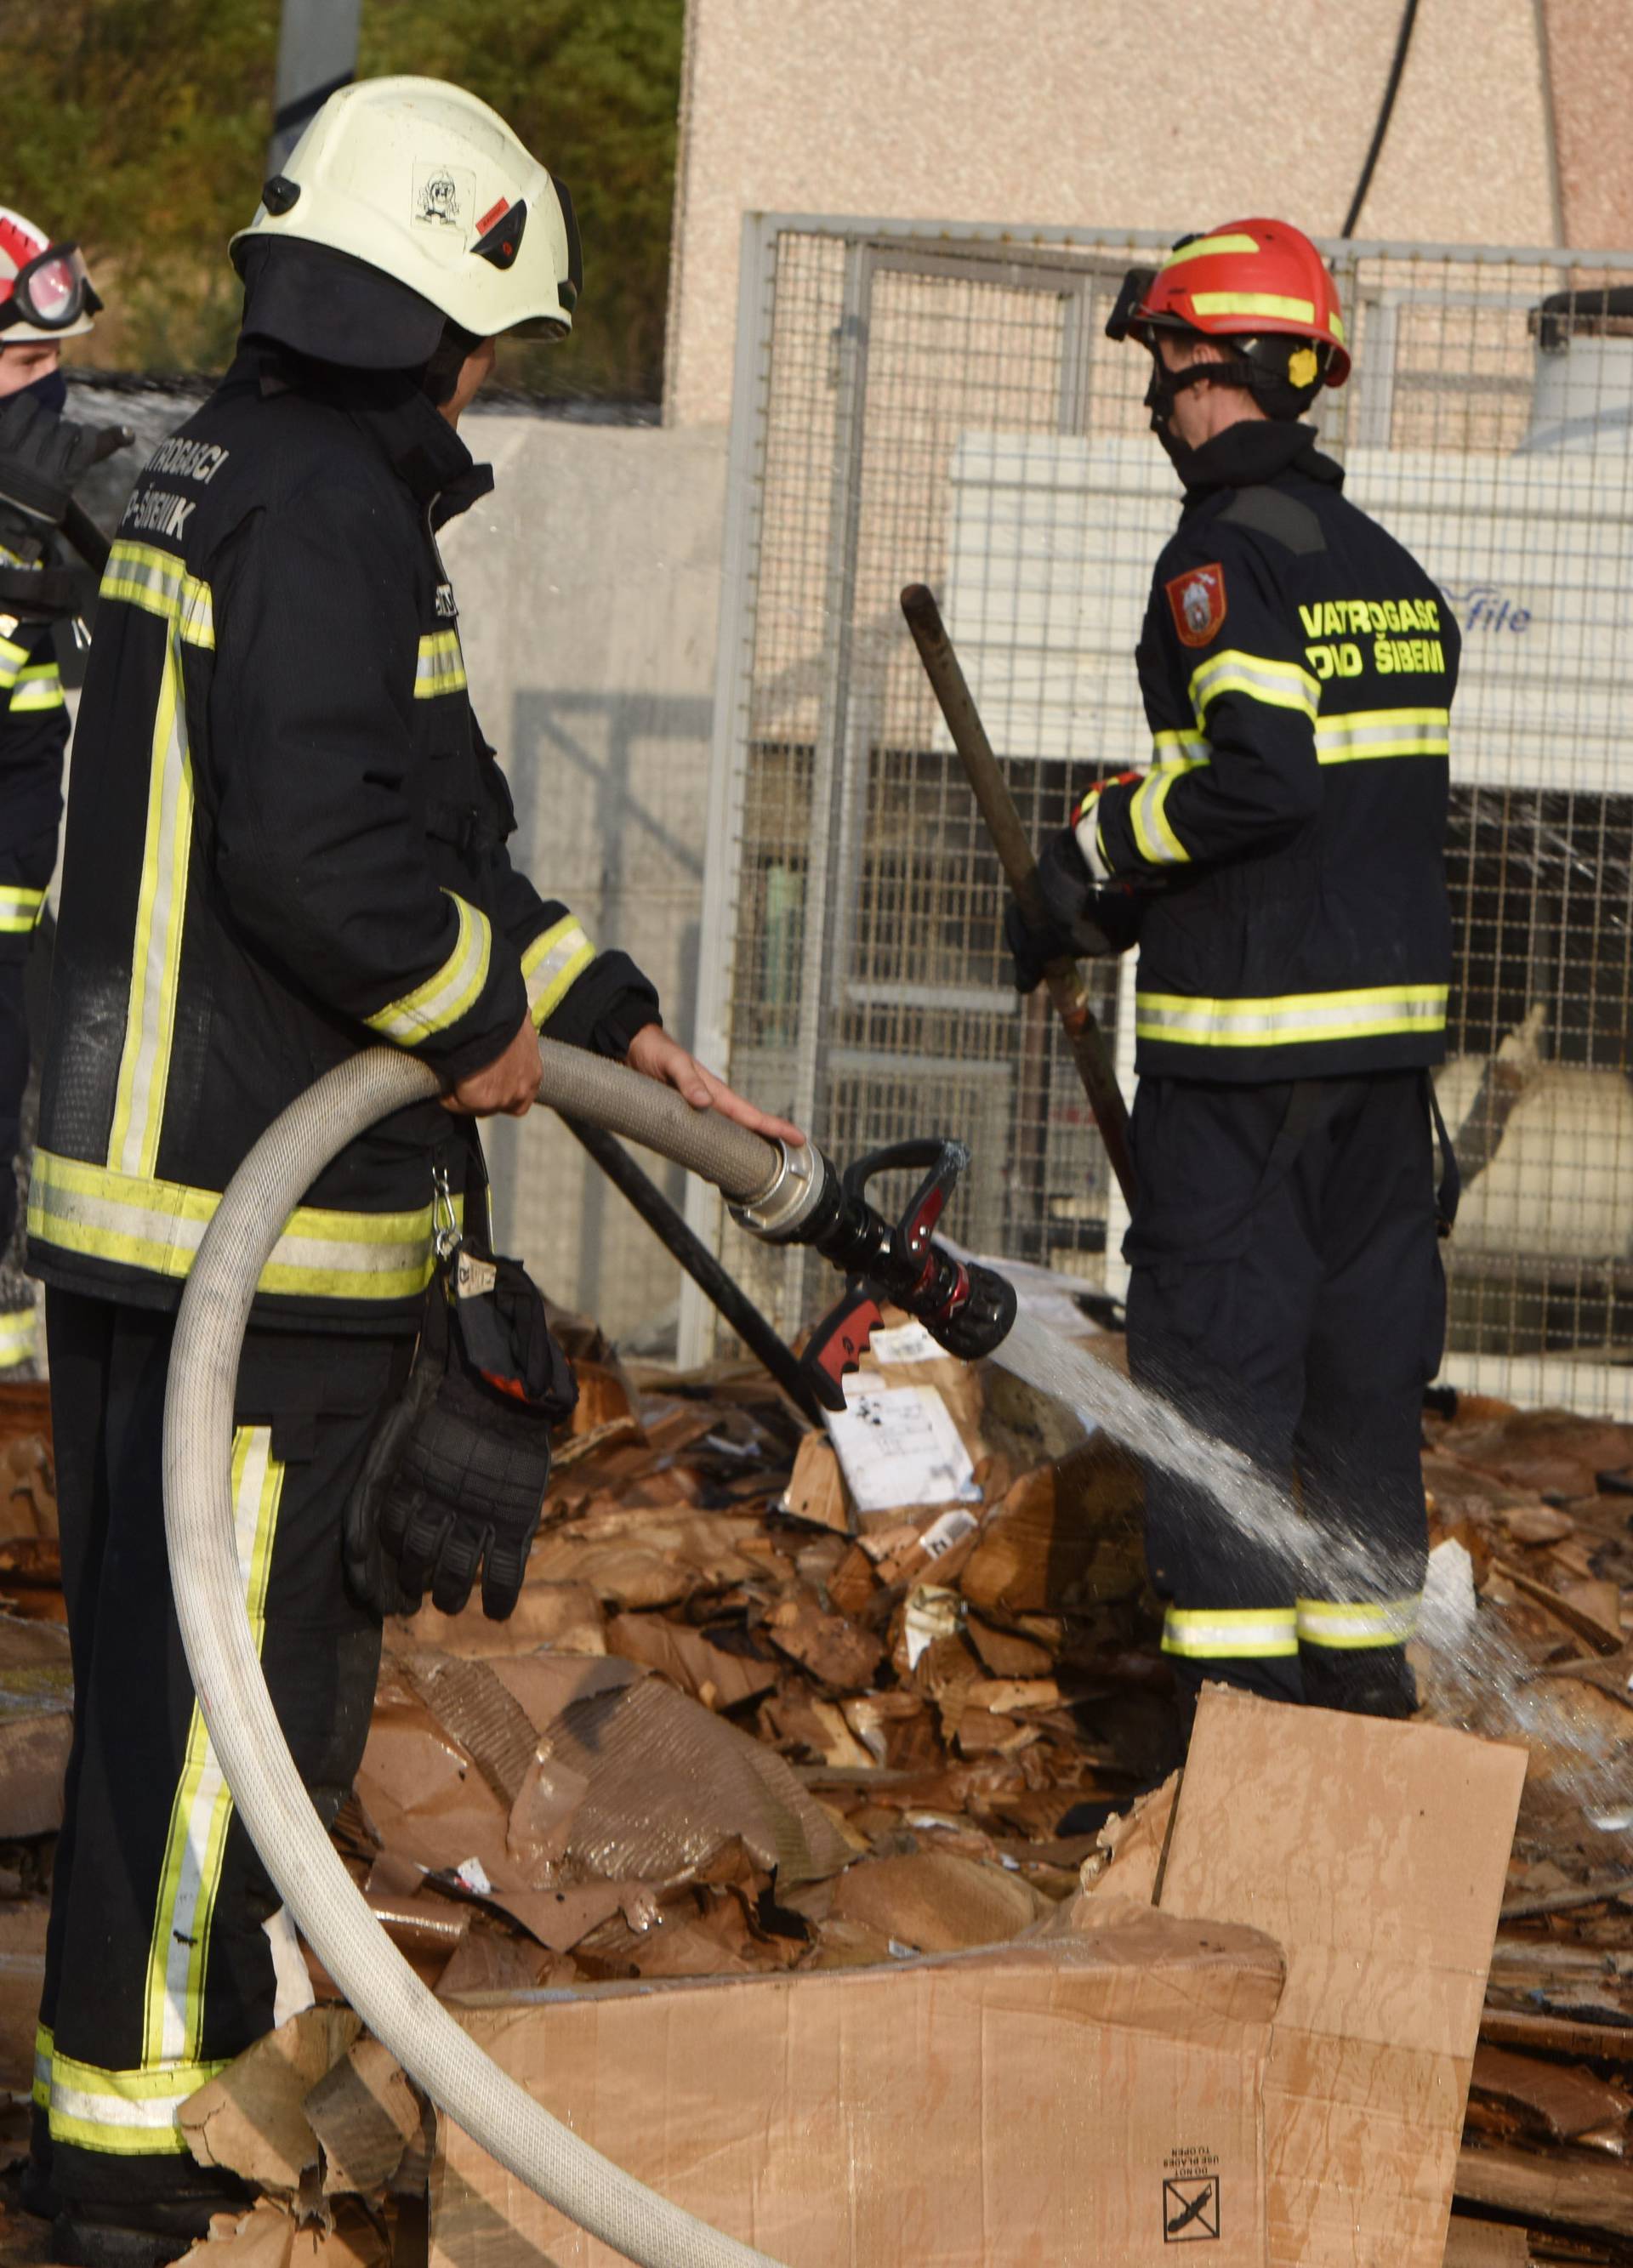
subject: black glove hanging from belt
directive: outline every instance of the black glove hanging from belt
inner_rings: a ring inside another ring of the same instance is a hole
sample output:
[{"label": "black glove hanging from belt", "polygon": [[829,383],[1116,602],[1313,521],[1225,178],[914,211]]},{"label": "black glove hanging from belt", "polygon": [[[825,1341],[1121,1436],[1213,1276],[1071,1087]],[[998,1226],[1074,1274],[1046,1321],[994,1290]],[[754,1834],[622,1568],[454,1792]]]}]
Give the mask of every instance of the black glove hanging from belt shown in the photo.
[{"label": "black glove hanging from belt", "polygon": [[484,1256],[451,1229],[441,1232],[422,1333],[405,1392],[376,1437],[344,1514],[344,1550],[348,1578],[355,1594],[383,1613],[413,1612],[429,1587],[434,1606],[447,1615],[462,1611],[480,1573],[484,1613],[491,1619],[506,1619],[517,1604],[530,1544],[538,1528],[550,1468],[550,1430],[573,1410],[578,1395],[569,1365],[549,1331],[542,1297],[518,1261]]},{"label": "black glove hanging from belt", "polygon": [[91,427],[62,416],[25,392],[0,403],[0,506],[8,507],[38,532],[63,524],[75,487],[88,470],[131,442],[135,436],[125,427]]}]

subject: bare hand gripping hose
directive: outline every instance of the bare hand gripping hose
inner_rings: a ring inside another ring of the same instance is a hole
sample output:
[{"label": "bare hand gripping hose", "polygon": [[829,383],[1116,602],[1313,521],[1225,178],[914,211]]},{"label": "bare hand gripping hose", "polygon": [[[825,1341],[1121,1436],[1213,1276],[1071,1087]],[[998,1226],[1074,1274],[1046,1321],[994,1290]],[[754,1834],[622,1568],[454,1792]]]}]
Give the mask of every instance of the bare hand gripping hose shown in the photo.
[{"label": "bare hand gripping hose", "polygon": [[[640,2268],[778,2268],[769,2257],[720,2233],[666,2201],[596,2153],[506,2076],[444,2009],[391,1943],[338,1857],[310,1803],[277,1721],[245,1611],[235,1546],[231,1470],[235,1381],[255,1286],[285,1221],[323,1167],[349,1142],[389,1112],[437,1094],[435,1075],[409,1055],[377,1048],[327,1075],[265,1133],[233,1180],[203,1238],[180,1309],[166,1400],[164,1469],[169,1558],[183,1646],[210,1735],[251,1839],[299,1928],[358,2014],[436,2102],[519,2180]],[[578,1050],[543,1042],[541,1100],[658,1151],[720,1185],[731,1199],[767,1209],[775,1231],[783,1233],[809,1212],[823,1183],[805,1162],[817,1152],[788,1152],[632,1072]]]}]

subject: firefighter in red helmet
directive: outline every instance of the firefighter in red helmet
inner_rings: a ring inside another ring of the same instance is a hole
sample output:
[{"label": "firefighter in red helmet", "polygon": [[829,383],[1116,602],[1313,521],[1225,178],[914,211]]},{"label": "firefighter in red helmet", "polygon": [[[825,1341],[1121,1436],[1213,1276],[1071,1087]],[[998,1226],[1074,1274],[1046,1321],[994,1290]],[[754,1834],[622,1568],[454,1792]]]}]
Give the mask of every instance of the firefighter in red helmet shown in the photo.
[{"label": "firefighter in red helmet", "polygon": [[[67,393],[59,366],[62,342],[87,335],[100,305],[77,245],[57,242],[20,213],[0,206],[0,1259],[11,1244],[17,1209],[13,1173],[30,1054],[24,1005],[24,971],[55,863],[69,720],[55,653],[54,626],[91,601],[95,581],[65,564],[60,534],[75,484],[91,466],[129,438],[122,429],[85,428],[61,416]],[[9,1263],[0,1290],[0,1376],[31,1362],[36,1354],[34,1307],[26,1285]]]},{"label": "firefighter in red helmet", "polygon": [[1154,748],[1149,770],[1097,780],[1041,858],[1053,929],[1033,932],[1009,909],[1018,983],[1030,990],[1051,950],[1138,946],[1134,1145],[1139,1188],[1127,1241],[1130,1368],[1298,1492],[1305,1519],[1297,1535],[1244,1533],[1206,1493],[1153,1468],[1148,1477],[1148,1553],[1186,1711],[1209,1677],[1285,1699],[1396,1716],[1415,1706],[1407,1653],[1426,1567],[1426,1519],[1419,1458],[1421,1397],[1443,1348],[1444,1283],[1436,1235],[1455,1206],[1455,1167],[1435,1187],[1431,1066],[1443,1058],[1452,940],[1443,857],[1458,630],[1437,585],[1403,547],[1351,503],[1304,414],[1350,370],[1339,296],[1315,246],[1285,222],[1250,218],[1179,240],[1161,269],[1129,272],[1107,330],[1149,351],[1151,423],[1186,489],[1179,527],[1157,560],[1136,660]]}]

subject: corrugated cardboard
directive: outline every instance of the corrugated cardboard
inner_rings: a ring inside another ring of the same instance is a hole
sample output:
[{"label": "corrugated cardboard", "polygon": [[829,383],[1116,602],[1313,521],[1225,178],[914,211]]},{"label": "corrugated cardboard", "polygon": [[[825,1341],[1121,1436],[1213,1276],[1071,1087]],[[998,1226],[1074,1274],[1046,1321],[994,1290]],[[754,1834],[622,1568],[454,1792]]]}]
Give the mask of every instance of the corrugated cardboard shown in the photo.
[{"label": "corrugated cardboard", "polygon": [[[1202,2242],[1208,2268],[1258,2268],[1264,2257],[1260,2082],[1282,1966],[1276,1947],[1252,1930],[1198,1925],[1107,1900],[1100,1928],[1055,1940],[866,1969],[532,1995],[462,2015],[495,2059],[588,2141],[670,2198],[794,2268],[1171,2268],[1176,2243]],[[604,2268],[617,2257],[525,2192],[462,2133],[444,2124],[432,2191],[432,2268]]]},{"label": "corrugated cardboard", "polygon": [[1265,2094],[1271,2268],[1441,2268],[1463,2115],[1526,1753],[1436,1727],[1293,1709],[1215,1688],[1202,1695],[1158,1896],[1164,1913],[1242,1923],[1271,1934],[1286,1950],[1289,1980],[1276,2018]]}]

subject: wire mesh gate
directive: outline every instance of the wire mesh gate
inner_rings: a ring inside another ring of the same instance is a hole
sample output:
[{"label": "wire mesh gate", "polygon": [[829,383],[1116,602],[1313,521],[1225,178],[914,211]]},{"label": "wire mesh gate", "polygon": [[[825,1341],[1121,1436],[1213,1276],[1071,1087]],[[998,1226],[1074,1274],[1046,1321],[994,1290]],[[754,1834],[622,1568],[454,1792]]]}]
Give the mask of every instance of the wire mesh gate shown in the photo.
[{"label": "wire mesh gate", "polygon": [[[1023,820],[1040,840],[1095,777],[1149,758],[1131,658],[1153,559],[1176,519],[1174,477],[1145,427],[1146,357],[1102,336],[1125,268],[1166,247],[1151,234],[1036,232],[751,216],[744,231],[698,1042],[746,1092],[789,1109],[840,1158],[915,1133],[959,1132],[975,1156],[948,1228],[973,1249],[1048,1263],[1113,1295],[1123,1288],[1121,1202],[1043,996],[1019,1003],[1006,982],[1001,875],[897,609],[903,583],[935,586]],[[1449,1062],[1438,1082],[1467,1182],[1454,1250],[1446,1376],[1466,1385],[1633,1416],[1633,1094],[1625,1073],[1633,968],[1633,765],[1625,752],[1622,654],[1633,578],[1633,256],[1349,245],[1329,247],[1349,320],[1356,375],[1323,400],[1322,445],[1346,461],[1350,492],[1423,559],[1464,629],[1449,858],[1457,936]],[[802,1256],[752,1247],[695,1188],[692,1219],[788,1332],[822,1293]],[[1132,959],[1096,967],[1098,1005],[1132,1086]],[[688,1296],[682,1351],[705,1352],[713,1319]]]}]

